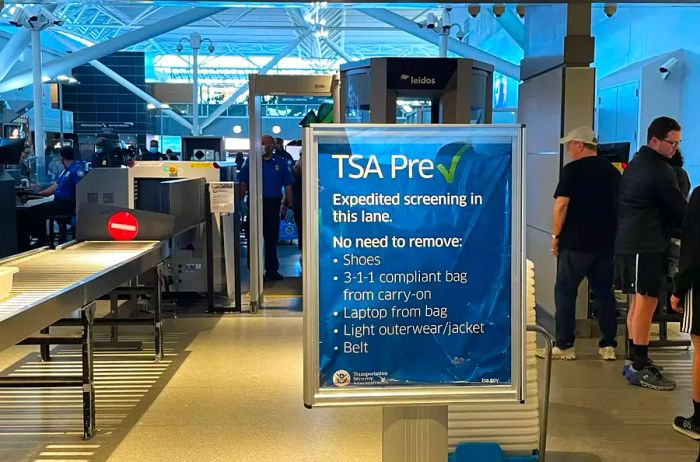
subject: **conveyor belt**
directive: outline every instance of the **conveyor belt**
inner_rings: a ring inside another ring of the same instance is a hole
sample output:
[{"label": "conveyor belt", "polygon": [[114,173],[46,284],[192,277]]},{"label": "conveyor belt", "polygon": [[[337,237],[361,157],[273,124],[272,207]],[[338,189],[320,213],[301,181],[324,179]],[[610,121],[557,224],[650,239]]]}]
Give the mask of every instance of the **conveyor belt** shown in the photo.
[{"label": "conveyor belt", "polygon": [[168,254],[168,246],[160,242],[93,242],[89,241],[54,250],[47,249],[0,261],[0,266],[13,266],[19,268],[19,273],[15,274],[13,288],[9,297],[0,301],[0,351],[15,344],[39,330],[113,290],[120,285],[160,263]]}]

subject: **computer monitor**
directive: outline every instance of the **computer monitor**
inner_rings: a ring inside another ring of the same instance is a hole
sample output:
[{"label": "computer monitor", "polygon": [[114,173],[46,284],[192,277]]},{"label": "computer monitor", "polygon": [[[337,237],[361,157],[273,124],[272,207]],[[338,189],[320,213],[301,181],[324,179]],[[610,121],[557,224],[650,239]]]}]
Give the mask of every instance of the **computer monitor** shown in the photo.
[{"label": "computer monitor", "polygon": [[612,163],[628,163],[631,145],[629,142],[621,142],[617,143],[611,143],[599,144],[597,151],[599,156],[607,159]]},{"label": "computer monitor", "polygon": [[18,139],[0,138],[0,165],[17,165],[25,148],[25,139]]},{"label": "computer monitor", "polygon": [[20,186],[22,177],[21,178],[20,170],[15,168],[11,168],[13,169],[6,169],[5,172],[9,174],[15,181],[15,186]]}]

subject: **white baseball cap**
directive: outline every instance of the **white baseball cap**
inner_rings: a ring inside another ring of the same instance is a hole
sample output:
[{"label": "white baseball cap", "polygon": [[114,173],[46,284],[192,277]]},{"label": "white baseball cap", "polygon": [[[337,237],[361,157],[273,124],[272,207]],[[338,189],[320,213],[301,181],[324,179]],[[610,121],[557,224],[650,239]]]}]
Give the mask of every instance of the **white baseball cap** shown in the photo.
[{"label": "white baseball cap", "polygon": [[598,140],[595,133],[591,128],[584,126],[573,129],[566,136],[560,139],[560,143],[563,144],[573,141],[583,142],[587,144],[598,145]]}]

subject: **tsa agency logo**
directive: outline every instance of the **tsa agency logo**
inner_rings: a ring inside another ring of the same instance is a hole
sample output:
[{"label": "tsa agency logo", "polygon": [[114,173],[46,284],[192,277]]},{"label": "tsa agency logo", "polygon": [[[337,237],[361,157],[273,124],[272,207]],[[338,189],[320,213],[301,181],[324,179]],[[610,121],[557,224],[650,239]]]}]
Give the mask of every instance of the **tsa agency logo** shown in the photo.
[{"label": "tsa agency logo", "polygon": [[350,384],[351,380],[350,374],[344,370],[339,370],[334,373],[333,378],[333,382],[335,386],[340,387],[344,387]]}]

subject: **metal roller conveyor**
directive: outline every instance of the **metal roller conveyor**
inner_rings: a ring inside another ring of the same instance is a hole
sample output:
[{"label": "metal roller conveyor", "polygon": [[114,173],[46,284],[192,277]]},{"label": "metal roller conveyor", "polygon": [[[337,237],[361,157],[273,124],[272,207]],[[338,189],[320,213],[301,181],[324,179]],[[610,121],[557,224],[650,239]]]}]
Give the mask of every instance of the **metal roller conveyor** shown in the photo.
[{"label": "metal roller conveyor", "polygon": [[[83,438],[88,439],[95,435],[95,398],[93,352],[94,348],[93,327],[95,323],[95,300],[116,290],[124,283],[148,271],[153,271],[153,286],[146,290],[137,288],[142,293],[149,293],[154,307],[154,314],[150,321],[153,325],[156,361],[162,357],[162,330],[160,314],[160,301],[162,261],[170,255],[168,241],[111,242],[98,241],[87,241],[54,249],[41,249],[1,260],[0,266],[18,267],[19,272],[14,275],[13,287],[8,297],[0,300],[0,351],[19,343],[40,346],[42,360],[50,361],[50,345],[82,345],[82,376],[0,376],[0,387],[81,387],[83,406]],[[50,326],[58,322],[82,326],[82,335],[50,335]],[[77,311],[81,314],[79,319],[63,319]],[[109,322],[120,321],[112,318]]]},{"label": "metal roller conveyor", "polygon": [[13,288],[8,298],[0,300],[0,351],[16,344],[39,330],[53,323],[108,293],[135,276],[155,267],[167,257],[169,247],[160,242],[99,242],[87,241],[56,250],[45,249],[17,256],[0,261],[0,266],[13,266],[19,268],[19,272],[15,274]]}]

